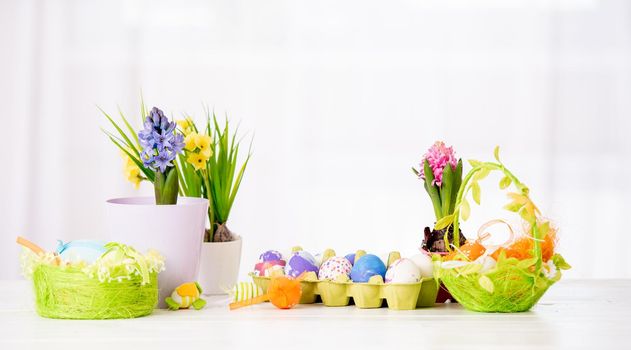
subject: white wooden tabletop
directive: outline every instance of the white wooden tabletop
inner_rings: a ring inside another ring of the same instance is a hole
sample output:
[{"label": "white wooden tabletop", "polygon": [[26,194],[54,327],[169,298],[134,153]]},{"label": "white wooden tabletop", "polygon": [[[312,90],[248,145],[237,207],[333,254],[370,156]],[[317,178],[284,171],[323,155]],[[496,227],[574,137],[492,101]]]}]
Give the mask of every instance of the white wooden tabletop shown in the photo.
[{"label": "white wooden tabletop", "polygon": [[209,304],[202,311],[184,310],[173,312],[158,309],[150,316],[136,319],[93,321],[59,320],[41,318],[35,312],[29,284],[25,281],[0,281],[0,349],[155,349],[234,349],[371,349],[486,349],[609,349],[631,348],[631,280],[563,280],[552,287],[532,311],[518,314],[489,314],[469,312],[454,304],[410,311],[396,311],[385,308],[360,310],[353,306],[337,308],[327,307],[320,304],[298,306],[291,310],[278,310],[268,303],[232,311],[227,310],[227,297],[208,297]]}]

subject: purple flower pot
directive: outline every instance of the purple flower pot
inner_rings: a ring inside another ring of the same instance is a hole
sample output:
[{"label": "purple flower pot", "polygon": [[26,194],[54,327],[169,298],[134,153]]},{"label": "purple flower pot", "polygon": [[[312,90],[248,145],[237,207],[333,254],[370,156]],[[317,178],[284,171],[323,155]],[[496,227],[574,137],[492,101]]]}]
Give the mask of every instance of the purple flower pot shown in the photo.
[{"label": "purple flower pot", "polygon": [[165,260],[165,271],[159,274],[158,279],[160,308],[166,307],[164,300],[179,284],[196,281],[198,276],[200,254],[208,208],[208,200],[201,198],[179,197],[177,205],[155,205],[154,197],[130,197],[126,198],[109,199],[106,203],[107,226],[106,231],[108,240],[127,244],[144,253],[149,249],[154,249],[161,253]]}]

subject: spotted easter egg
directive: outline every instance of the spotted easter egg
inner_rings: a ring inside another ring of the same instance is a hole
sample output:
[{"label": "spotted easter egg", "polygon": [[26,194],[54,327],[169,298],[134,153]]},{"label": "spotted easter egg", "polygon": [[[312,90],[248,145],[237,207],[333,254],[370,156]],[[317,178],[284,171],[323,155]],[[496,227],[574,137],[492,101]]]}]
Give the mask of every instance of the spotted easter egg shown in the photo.
[{"label": "spotted easter egg", "polygon": [[389,266],[385,276],[385,283],[414,283],[419,281],[421,277],[421,272],[417,265],[410,259],[405,258],[401,258],[396,260]]},{"label": "spotted easter egg", "polygon": [[383,278],[385,278],[386,269],[385,265],[381,259],[375,255],[371,254],[367,254],[362,256],[356,261],[352,268],[350,276],[353,282],[359,282],[361,283],[368,282],[372,276],[379,275]]},{"label": "spotted easter egg", "polygon": [[312,271],[317,275],[319,269],[315,262],[315,258],[309,253],[305,251],[297,251],[289,258],[285,267],[285,274],[292,277],[296,277],[300,276],[304,272],[308,272]]},{"label": "spotted easter egg", "polygon": [[321,265],[318,276],[320,280],[335,280],[340,276],[344,276],[348,277],[350,273],[352,268],[352,264],[344,257],[337,256],[331,258],[327,260]]},{"label": "spotted easter egg", "polygon": [[433,278],[433,262],[431,256],[427,254],[420,253],[415,255],[410,258],[417,266],[420,269],[421,277],[426,278]]}]

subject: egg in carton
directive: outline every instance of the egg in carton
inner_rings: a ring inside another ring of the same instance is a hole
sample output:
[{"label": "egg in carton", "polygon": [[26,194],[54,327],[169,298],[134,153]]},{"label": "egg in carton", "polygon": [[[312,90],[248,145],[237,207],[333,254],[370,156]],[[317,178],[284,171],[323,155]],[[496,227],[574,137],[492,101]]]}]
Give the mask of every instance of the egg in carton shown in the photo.
[{"label": "egg in carton", "polygon": [[[302,292],[300,304],[310,304],[321,300],[325,306],[348,306],[352,297],[356,306],[360,308],[381,308],[385,299],[390,309],[401,310],[409,310],[421,307],[429,307],[434,305],[438,288],[436,283],[431,274],[432,263],[430,256],[415,256],[409,259],[402,259],[398,252],[391,252],[388,259],[388,267],[376,256],[361,250],[346,256],[337,256],[332,249],[328,249],[321,255],[322,261],[318,269],[307,266],[299,259],[301,268],[293,273],[304,274],[301,282]],[[265,291],[271,278],[254,274],[251,275],[255,283]],[[299,256],[311,256],[301,252],[301,247],[293,248],[292,254]]]}]

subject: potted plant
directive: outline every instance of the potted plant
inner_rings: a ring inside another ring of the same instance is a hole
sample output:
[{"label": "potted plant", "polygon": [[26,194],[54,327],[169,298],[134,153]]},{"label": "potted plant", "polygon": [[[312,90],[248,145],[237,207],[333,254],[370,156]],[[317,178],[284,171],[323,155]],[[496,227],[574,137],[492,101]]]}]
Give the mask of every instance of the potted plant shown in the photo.
[{"label": "potted plant", "polygon": [[[446,254],[448,250],[445,244],[445,237],[448,236],[449,241],[453,241],[454,234],[453,227],[446,224],[447,218],[453,215],[455,207],[456,197],[462,182],[462,160],[456,158],[452,147],[447,147],[442,141],[437,141],[431,146],[421,162],[419,170],[412,168],[413,172],[424,182],[424,188],[429,195],[433,206],[436,221],[433,230],[429,227],[425,227],[422,248],[428,252]],[[462,245],[467,240],[462,233],[458,232],[459,239]]]},{"label": "potted plant", "polygon": [[179,131],[184,137],[184,154],[178,155],[178,168],[181,172],[180,191],[188,196],[207,198],[209,203],[208,214],[208,226],[205,231],[202,247],[200,271],[198,280],[206,294],[223,294],[237,283],[241,255],[242,239],[228,228],[227,224],[230,213],[251,155],[250,150],[243,160],[239,159],[240,142],[237,138],[237,131],[231,132],[227,119],[222,127],[220,126],[215,115],[208,112],[204,128],[198,128],[190,117],[178,121]]},{"label": "potted plant", "polygon": [[[431,230],[427,225],[424,229],[424,235],[421,249],[428,254],[446,255],[450,250],[445,240],[454,242],[454,237],[458,237],[459,244],[465,244],[466,238],[459,229],[454,235],[454,226],[449,225],[455,209],[456,197],[462,182],[462,160],[456,158],[452,147],[448,147],[441,141],[436,141],[429,149],[421,161],[419,170],[412,168],[413,172],[423,181],[424,187],[432,202],[436,221]],[[441,285],[436,301],[440,303],[453,299],[445,287]]]},{"label": "potted plant", "polygon": [[168,119],[161,110],[156,107],[147,112],[143,103],[141,107],[141,114],[143,118],[143,129],[137,133],[122,113],[120,126],[108,114],[101,110],[114,128],[115,132],[104,131],[109,138],[121,151],[125,159],[125,176],[137,186],[142,181],[148,181],[154,184],[154,197],[136,197],[111,199],[106,202],[107,226],[108,240],[123,242],[142,250],[153,248],[164,254],[166,269],[159,277],[160,307],[165,307],[164,299],[179,285],[196,279],[198,273],[201,242],[204,232],[208,201],[198,198],[183,197],[178,200],[179,180],[176,157],[183,152],[185,138],[176,131],[176,124]]}]

